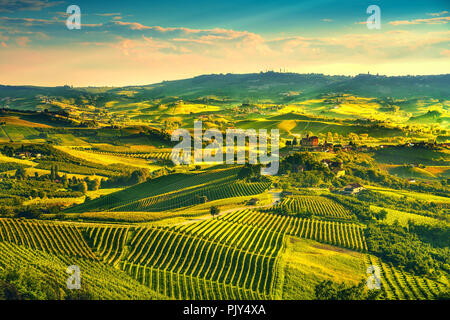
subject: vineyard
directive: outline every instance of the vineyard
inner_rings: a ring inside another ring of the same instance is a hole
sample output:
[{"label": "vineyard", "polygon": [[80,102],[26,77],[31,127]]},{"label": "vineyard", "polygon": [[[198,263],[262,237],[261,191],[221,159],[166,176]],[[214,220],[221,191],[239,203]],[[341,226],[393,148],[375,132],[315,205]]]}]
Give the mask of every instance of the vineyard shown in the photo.
[{"label": "vineyard", "polygon": [[[254,195],[262,193],[268,189],[270,185],[269,183],[248,183],[229,181],[230,179],[226,179],[229,180],[220,184],[213,183],[207,186],[174,193],[169,193],[162,195],[143,199],[129,204],[114,208],[110,211],[129,212],[138,211],[142,212],[149,211],[155,212],[168,210],[199,204],[206,200],[207,201],[212,201],[225,198],[240,197]],[[202,197],[207,197],[203,201]]]},{"label": "vineyard", "polygon": [[118,152],[99,150],[95,149],[83,148],[73,148],[76,150],[81,150],[81,151],[93,153],[103,155],[108,155],[122,157],[138,158],[145,159],[169,160],[171,160],[171,152],[147,152],[149,153],[138,152],[132,153],[134,152]]},{"label": "vineyard", "polygon": [[[276,266],[276,258],[283,245],[283,235],[277,232],[268,232],[259,228],[247,227],[225,221],[215,220],[182,227],[169,229],[155,228],[141,228],[137,229],[129,247],[129,253],[122,264],[123,270],[129,272],[141,282],[148,284],[157,291],[170,297],[186,299],[191,297],[213,299],[219,297],[255,299],[269,299],[273,292],[273,279]],[[161,277],[170,281],[161,281]],[[186,285],[191,282],[193,286]]]},{"label": "vineyard", "polygon": [[[31,222],[25,220],[0,219],[0,244],[5,247],[30,252],[23,256],[24,260],[32,252],[35,256],[52,254],[46,263],[51,264],[56,257],[59,264],[67,263],[66,267],[75,264],[82,268],[93,268],[106,281],[112,281],[99,270],[100,265],[117,267],[154,291],[173,299],[270,299],[273,294],[278,254],[282,251],[284,244],[284,237],[282,233],[223,220],[216,219],[168,228],[144,227],[133,227],[99,224],[73,226],[68,224],[58,223]],[[0,266],[11,258],[7,249],[1,257]],[[66,269],[60,269],[59,273],[62,278]]]},{"label": "vineyard", "polygon": [[212,184],[225,181],[226,179],[233,180],[237,175],[239,168],[232,168],[230,169],[219,169],[209,170],[205,173],[193,174],[173,174],[156,178],[151,180],[131,187],[90,201],[67,210],[65,211],[69,212],[107,211],[118,207],[127,205],[144,198],[149,198],[194,187],[208,184]]},{"label": "vineyard", "polygon": [[[353,223],[300,218],[247,210],[239,210],[214,219],[204,220],[196,223],[180,224],[169,227],[152,227],[97,224],[85,224],[51,223],[12,219],[0,219],[0,270],[25,266],[41,277],[50,279],[62,287],[67,276],[65,269],[70,265],[78,265],[83,271],[83,282],[94,294],[103,299],[146,299],[167,297],[171,299],[220,299],[224,300],[273,299],[278,285],[279,259],[285,248],[285,234],[361,251],[367,250],[362,227]],[[382,289],[388,299],[432,299],[447,290],[447,286],[439,282],[410,274],[367,254],[365,264],[380,266]]]},{"label": "vineyard", "polygon": [[331,221],[326,221],[314,219],[307,219],[290,216],[285,216],[248,210],[241,210],[219,218],[229,221],[252,226],[257,226],[262,228],[284,233],[290,235],[313,240],[356,250],[367,251],[367,246],[362,227],[356,224]]},{"label": "vineyard", "polygon": [[315,196],[299,196],[297,197],[290,197],[283,199],[283,201],[273,207],[273,210],[276,210],[280,208],[284,208],[288,209],[291,213],[308,213],[314,215],[334,218],[351,219],[353,215],[346,209],[341,205],[329,199],[323,197]]},{"label": "vineyard", "polygon": [[149,288],[141,284],[125,273],[113,267],[95,260],[74,257],[60,254],[55,255],[39,250],[33,250],[24,246],[13,243],[0,241],[0,271],[7,270],[25,270],[46,283],[53,284],[55,288],[62,288],[56,291],[52,297],[47,297],[47,299],[52,299],[65,298],[60,296],[62,290],[66,290],[66,283],[68,276],[66,272],[67,267],[73,265],[79,266],[82,271],[82,288],[89,291],[95,299],[107,300],[124,299],[164,299],[165,297],[156,293]]},{"label": "vineyard", "polygon": [[381,287],[388,299],[397,300],[417,300],[432,299],[441,293],[445,292],[448,288],[444,284],[422,277],[418,277],[398,269],[389,264],[383,263],[380,259],[373,256],[367,255],[366,260],[366,266],[374,265],[379,267],[381,272]]},{"label": "vineyard", "polygon": [[85,241],[80,231],[74,226],[66,224],[49,223],[25,220],[7,219],[0,218],[0,241],[4,241],[23,246],[32,249],[40,250],[57,255],[66,255],[98,260]]},{"label": "vineyard", "polygon": [[97,254],[102,257],[103,261],[110,264],[116,264],[120,260],[126,243],[128,232],[128,227],[119,227],[105,226],[101,227],[95,226],[89,226],[84,232],[88,241],[94,249]]}]

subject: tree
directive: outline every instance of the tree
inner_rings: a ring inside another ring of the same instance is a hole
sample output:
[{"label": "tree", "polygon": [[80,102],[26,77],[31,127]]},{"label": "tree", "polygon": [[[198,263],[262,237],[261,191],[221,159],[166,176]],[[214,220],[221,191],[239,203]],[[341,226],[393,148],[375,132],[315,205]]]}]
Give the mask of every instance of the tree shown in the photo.
[{"label": "tree", "polygon": [[333,134],[331,132],[327,132],[327,141],[329,142],[333,142],[334,138],[333,139]]},{"label": "tree", "polygon": [[69,184],[69,180],[66,174],[65,174],[62,179],[62,183],[65,188],[67,188]]},{"label": "tree", "polygon": [[256,165],[246,164],[238,173],[238,179],[244,179],[252,181],[260,181],[261,177],[261,166],[260,164]]},{"label": "tree", "polygon": [[80,192],[81,191],[84,195],[88,190],[88,187],[86,182],[84,181],[82,181],[79,185],[78,187]]},{"label": "tree", "polygon": [[388,212],[384,209],[380,210],[379,212],[375,213],[375,215],[376,219],[381,220],[385,220],[388,214]]},{"label": "tree", "polygon": [[26,172],[24,168],[22,167],[21,167],[17,169],[15,174],[15,178],[18,179],[24,179],[26,176]]},{"label": "tree", "polygon": [[22,217],[28,219],[39,219],[41,216],[41,211],[39,208],[31,207],[27,207],[18,212],[18,217]]},{"label": "tree", "polygon": [[13,285],[0,279],[0,300],[21,300],[22,298],[16,286]]},{"label": "tree", "polygon": [[337,289],[334,283],[330,280],[324,280],[317,284],[314,289],[315,295],[318,300],[336,300],[337,294]]},{"label": "tree", "polygon": [[132,172],[131,177],[131,183],[134,184],[141,183],[147,180],[147,177],[149,177],[149,173],[148,170],[141,168],[143,169],[139,169]]},{"label": "tree", "polygon": [[220,213],[220,209],[216,206],[213,206],[210,208],[210,212],[214,219],[214,216],[219,214]]},{"label": "tree", "polygon": [[30,194],[32,198],[34,198],[38,197],[39,194],[37,189],[32,189]]},{"label": "tree", "polygon": [[359,283],[357,285],[349,286],[344,283],[339,284],[335,283],[330,280],[325,280],[317,284],[314,289],[315,293],[317,299],[322,300],[374,300],[381,296],[381,290],[369,290],[367,289],[365,281],[363,280]]},{"label": "tree", "polygon": [[92,185],[92,190],[96,191],[97,190],[100,188],[100,180],[98,179],[94,179]]}]

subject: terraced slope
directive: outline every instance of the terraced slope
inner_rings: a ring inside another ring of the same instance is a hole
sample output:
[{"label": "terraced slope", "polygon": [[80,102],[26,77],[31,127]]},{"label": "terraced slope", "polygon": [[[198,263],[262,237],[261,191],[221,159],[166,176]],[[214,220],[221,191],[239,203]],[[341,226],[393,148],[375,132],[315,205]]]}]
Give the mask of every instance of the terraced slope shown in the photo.
[{"label": "terraced slope", "polygon": [[96,254],[102,258],[104,262],[115,265],[121,259],[127,239],[128,231],[129,227],[103,226],[89,226],[84,232],[85,235],[92,248],[94,249]]},{"label": "terraced slope", "polygon": [[80,231],[74,226],[69,224],[55,223],[47,223],[34,220],[32,221],[26,220],[8,219],[0,218],[0,241],[21,245],[28,248],[40,250],[57,255],[65,255],[86,258],[94,260],[98,259],[94,254],[85,241]]},{"label": "terraced slope", "polygon": [[255,226],[266,229],[304,238],[348,248],[356,250],[367,250],[367,245],[364,237],[363,228],[357,224],[332,221],[327,221],[312,219],[307,219],[290,216],[285,216],[249,210],[242,210],[220,217],[221,219],[251,226]]},{"label": "terraced slope", "polygon": [[236,177],[239,168],[222,168],[208,171],[204,173],[196,174],[173,174],[156,178],[144,183],[138,184],[120,191],[98,198],[66,210],[68,212],[81,213],[91,211],[106,211],[138,201],[145,198],[149,198],[182,190],[186,190],[195,187],[200,187],[209,183],[213,183],[218,181],[222,182],[227,179],[232,179]]},{"label": "terraced slope", "polygon": [[103,155],[108,155],[124,157],[137,158],[148,159],[169,160],[171,160],[171,152],[118,152],[99,150],[93,149],[81,148],[78,150],[81,150],[85,152],[88,152]]},{"label": "terraced slope", "polygon": [[[164,296],[153,291],[149,288],[141,284],[125,273],[113,267],[99,261],[60,254],[55,255],[39,250],[35,250],[13,243],[0,241],[0,270],[21,270],[29,272],[33,275],[55,288],[54,296],[46,299],[64,299],[66,294],[70,294],[66,284],[69,275],[66,272],[67,267],[73,265],[79,266],[81,271],[81,287],[84,292],[88,291],[94,299],[110,300],[123,299],[128,299],[132,300],[137,299],[165,299]],[[40,297],[40,299],[45,299],[46,297]]]},{"label": "terraced slope", "polygon": [[350,219],[354,216],[350,212],[341,205],[329,199],[323,197],[317,196],[298,196],[282,199],[284,200],[272,209],[284,208],[288,208],[290,212],[297,213],[309,213],[313,215],[320,216],[336,218]]},{"label": "terraced slope", "polygon": [[[144,283],[148,284],[157,291],[170,297],[187,299],[192,297],[212,299],[220,297],[228,299],[266,299],[271,297],[273,289],[273,280],[278,252],[282,249],[284,238],[281,233],[275,232],[216,219],[170,229],[154,228],[141,228],[137,229],[128,249],[128,254],[122,263],[122,268]],[[160,280],[165,279],[170,282]]]},{"label": "terraced slope", "polygon": [[235,182],[233,178],[225,178],[225,182],[221,183],[211,183],[206,186],[173,193],[169,193],[157,196],[145,198],[113,209],[110,211],[127,212],[131,212],[136,211],[141,212],[145,211],[154,212],[169,210],[198,204],[202,203],[202,197],[206,196],[207,200],[210,201],[226,198],[238,197],[254,195],[262,193],[269,188],[270,184],[262,182],[253,183]]}]

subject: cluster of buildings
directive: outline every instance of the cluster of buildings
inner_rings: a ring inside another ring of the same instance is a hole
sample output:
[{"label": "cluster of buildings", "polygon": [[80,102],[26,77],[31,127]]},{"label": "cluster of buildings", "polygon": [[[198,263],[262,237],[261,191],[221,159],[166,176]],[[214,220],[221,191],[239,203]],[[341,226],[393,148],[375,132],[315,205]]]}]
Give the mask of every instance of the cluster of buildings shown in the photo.
[{"label": "cluster of buildings", "polygon": [[340,150],[347,151],[368,151],[370,148],[364,145],[362,146],[351,145],[351,144],[347,145],[337,144],[330,143],[326,141],[322,144],[319,143],[319,138],[316,136],[311,136],[307,135],[304,139],[303,137],[298,143],[297,139],[292,140],[288,140],[286,143],[287,146],[291,146],[294,151],[302,151],[325,152],[336,152]]},{"label": "cluster of buildings", "polygon": [[329,190],[333,192],[335,192],[334,193],[347,195],[356,194],[360,192],[365,189],[364,186],[359,183],[352,183],[347,185],[342,188],[335,189],[333,188]]},{"label": "cluster of buildings", "polygon": [[42,157],[43,156],[39,153],[33,154],[35,153],[27,152],[18,152],[20,153],[15,153],[14,156],[15,158],[22,159],[22,160],[25,159],[34,158],[38,159]]},{"label": "cluster of buildings", "polygon": [[360,192],[365,189],[364,188],[363,185],[362,185],[358,183],[353,183],[344,187],[340,192],[340,193],[345,194],[355,194]]}]

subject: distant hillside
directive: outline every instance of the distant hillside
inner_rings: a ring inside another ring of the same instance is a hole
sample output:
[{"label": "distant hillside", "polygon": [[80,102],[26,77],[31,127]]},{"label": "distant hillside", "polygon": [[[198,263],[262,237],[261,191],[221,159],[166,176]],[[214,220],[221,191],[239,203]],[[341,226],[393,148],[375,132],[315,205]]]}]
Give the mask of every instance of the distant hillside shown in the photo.
[{"label": "distant hillside", "polygon": [[400,166],[398,167],[392,168],[388,173],[393,174],[403,178],[407,178],[426,179],[432,179],[437,177],[433,174],[423,169],[417,167],[405,166]]},{"label": "distant hillside", "polygon": [[[346,93],[365,96],[378,97],[410,98],[415,97],[432,97],[440,99],[450,99],[450,91],[448,87],[450,80],[450,75],[416,76],[388,77],[362,74],[354,77],[346,76],[329,76],[321,74],[304,74],[267,72],[263,73],[246,74],[204,75],[189,79],[164,82],[150,86],[144,86],[146,96],[157,97],[177,96],[183,98],[190,99],[208,96],[213,96],[235,100],[254,99],[267,99],[276,102],[284,102],[302,99],[328,93]],[[137,89],[140,87],[128,87]]]},{"label": "distant hillside", "polygon": [[434,123],[449,122],[450,120],[448,117],[443,117],[441,112],[437,111],[428,111],[428,112],[422,115],[414,117],[411,117],[408,121],[408,122],[419,123]]},{"label": "distant hillside", "polygon": [[144,86],[132,86],[120,88],[72,88],[68,86],[50,88],[27,86],[0,86],[0,98],[29,98],[38,95],[72,97],[80,95],[98,96],[102,100],[112,96],[123,95],[123,91],[132,92],[133,99],[172,99],[176,97],[183,99],[208,99],[218,102],[253,100],[265,100],[277,103],[304,100],[321,94],[334,93],[344,93],[372,97],[412,98],[417,97],[432,97],[438,99],[450,99],[450,74],[422,76],[404,76],[392,77],[363,74],[355,76],[331,76],[320,74],[306,74],[266,72],[264,73],[240,74],[220,74],[204,75],[182,80],[170,81]]}]

